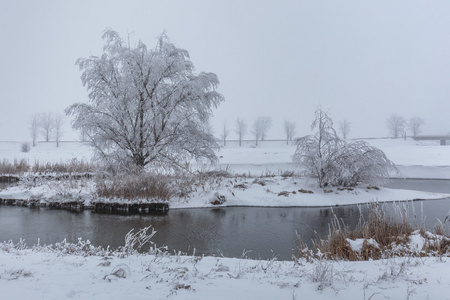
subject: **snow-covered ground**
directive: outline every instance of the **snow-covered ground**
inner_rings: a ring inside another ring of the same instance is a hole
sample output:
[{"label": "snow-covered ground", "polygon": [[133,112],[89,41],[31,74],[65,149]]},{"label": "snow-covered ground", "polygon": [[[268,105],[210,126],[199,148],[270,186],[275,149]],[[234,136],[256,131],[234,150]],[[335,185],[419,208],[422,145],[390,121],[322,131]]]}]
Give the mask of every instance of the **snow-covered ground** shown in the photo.
[{"label": "snow-covered ground", "polygon": [[[450,279],[449,259],[445,257],[405,257],[361,262],[315,260],[308,262],[304,259],[289,261],[268,260],[264,261],[233,258],[209,257],[200,257],[160,254],[135,254],[121,258],[117,255],[85,255],[78,253],[68,255],[67,250],[31,249],[17,249],[4,242],[0,247],[0,294],[3,299],[197,299],[373,299],[449,299]],[[71,252],[77,247],[66,247]]]},{"label": "snow-covered ground", "polygon": [[[366,139],[368,143],[383,150],[389,159],[393,161],[399,168],[402,173],[397,177],[415,178],[419,177],[428,178],[443,178],[450,179],[450,146],[440,146],[438,141],[415,141],[411,139]],[[231,141],[217,153],[219,157],[219,166],[215,166],[224,169],[228,168],[238,173],[246,173],[251,172],[258,175],[268,172],[276,172],[294,170],[291,158],[295,150],[294,146],[288,145],[283,141],[261,141],[256,148],[253,141],[244,141],[241,148],[237,142]],[[93,152],[86,144],[75,142],[61,142],[59,149],[54,142],[39,142],[36,147],[32,147],[29,153],[21,153],[21,142],[0,142],[0,160],[5,159],[11,161],[15,159],[26,159],[31,165],[35,162],[49,162],[53,163],[64,162],[74,159],[90,161]]]},{"label": "snow-covered ground", "polygon": [[[241,148],[236,142],[230,142],[218,152],[219,162],[214,168],[245,175],[232,181],[225,179],[222,184],[199,190],[188,199],[172,198],[169,204],[171,208],[209,207],[216,196],[225,196],[225,206],[329,206],[362,203],[377,201],[383,202],[422,199],[442,199],[450,196],[445,194],[415,191],[398,190],[383,188],[379,190],[370,188],[366,185],[359,186],[352,190],[339,190],[335,188],[325,191],[316,187],[314,182],[306,179],[280,176],[285,172],[296,170],[290,161],[296,147],[281,141],[264,141],[256,148],[253,142],[244,142]],[[421,143],[411,140],[376,139],[367,141],[386,152],[387,156],[397,164],[400,170],[400,174],[392,174],[396,177],[419,178],[450,178],[450,165],[445,164],[450,161],[450,147],[440,146],[438,142]],[[95,188],[90,181],[78,184],[73,182],[69,184],[51,182],[39,184],[20,185],[0,191],[0,198],[9,199],[39,199],[43,202],[70,200],[84,201],[84,205],[90,205]],[[19,152],[21,143],[4,143],[0,144],[0,158],[11,160],[18,159],[26,159],[31,165],[36,161],[57,163],[73,159],[82,160],[89,160],[92,155],[90,148],[82,143],[62,143],[58,149],[54,143],[39,143],[28,153]],[[257,180],[252,176],[266,176]],[[309,190],[313,193],[304,193]]]},{"label": "snow-covered ground", "polygon": [[92,156],[92,151],[86,144],[78,142],[61,142],[58,148],[55,142],[38,142],[35,147],[30,146],[30,151],[26,153],[21,151],[22,142],[0,142],[0,160],[6,160],[11,161],[24,159],[28,161],[29,164],[34,164],[35,162],[44,163],[50,162],[51,163],[55,163],[66,162],[75,159],[80,161],[84,160],[89,161]]},{"label": "snow-covered ground", "polygon": [[[353,262],[345,261],[264,261],[229,258],[174,255],[135,254],[126,257],[71,254],[44,248],[18,249],[4,242],[0,247],[0,294],[2,299],[209,299],[425,299],[449,299],[450,279],[449,259],[425,257],[419,258],[405,257],[374,261]],[[304,180],[278,176],[257,179],[242,177],[239,181],[216,190],[212,189],[188,200],[178,200],[171,203],[171,207],[195,207],[207,205],[216,192],[227,197],[227,205],[256,205],[277,206],[306,205],[323,206],[373,201],[405,200],[419,198],[433,199],[447,196],[442,194],[386,189],[376,190],[361,186],[354,190],[337,190],[327,193]],[[418,143],[411,140],[367,140],[381,149],[397,164],[403,173],[400,177],[430,178],[450,178],[450,147],[443,147],[435,143]],[[220,151],[220,168],[242,173],[258,175],[278,174],[293,169],[289,159],[295,148],[280,142],[265,142],[255,149],[250,143],[240,147],[231,143]],[[0,143],[0,159],[26,159],[31,163],[38,161],[62,162],[75,158],[79,160],[91,158],[90,148],[78,143],[62,143],[58,149],[53,143],[40,143],[28,153],[20,153],[20,143]],[[1,192],[0,196],[23,197],[49,196],[58,197],[57,187],[49,183],[33,190],[33,186],[13,188]],[[77,187],[64,187],[60,192],[77,193]],[[91,187],[83,187],[87,198]],[[311,190],[313,194],[298,192],[302,189]]]}]

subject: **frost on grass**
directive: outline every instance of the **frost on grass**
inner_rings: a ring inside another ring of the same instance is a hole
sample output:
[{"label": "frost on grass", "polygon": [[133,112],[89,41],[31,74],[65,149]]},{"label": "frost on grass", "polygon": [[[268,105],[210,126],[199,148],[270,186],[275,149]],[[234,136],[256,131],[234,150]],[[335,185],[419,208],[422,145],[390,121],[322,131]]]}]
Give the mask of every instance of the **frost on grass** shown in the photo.
[{"label": "frost on grass", "polygon": [[[31,290],[39,298],[58,298],[58,291],[68,289],[71,295],[76,292],[74,282],[82,288],[82,295],[86,298],[102,296],[109,299],[126,296],[134,299],[157,298],[183,298],[188,295],[200,299],[209,299],[213,288],[218,298],[250,298],[267,299],[299,297],[313,299],[329,299],[331,294],[336,299],[378,299],[377,296],[394,299],[412,298],[417,299],[435,298],[438,290],[446,287],[443,278],[449,275],[446,258],[442,256],[440,261],[418,257],[399,257],[358,263],[314,258],[297,258],[290,261],[278,261],[276,257],[266,260],[250,260],[242,258],[235,258],[188,256],[178,252],[171,254],[166,250],[152,248],[147,252],[140,254],[137,250],[148,244],[155,232],[150,227],[127,233],[124,247],[116,250],[109,249],[100,249],[80,240],[74,244],[64,242],[54,245],[27,247],[23,240],[16,244],[9,242],[0,243],[0,291],[4,296],[10,294],[17,298],[21,298],[27,290]],[[12,286],[11,282],[21,282]]]},{"label": "frost on grass", "polygon": [[450,237],[446,234],[444,228],[450,217],[446,217],[444,223],[439,222],[434,233],[419,227],[416,229],[407,213],[407,203],[395,204],[390,210],[395,212],[394,216],[387,214],[387,206],[383,206],[378,203],[372,203],[369,207],[369,217],[367,221],[361,218],[356,228],[352,230],[341,220],[334,215],[329,226],[329,234],[327,240],[314,239],[312,249],[300,240],[300,256],[307,258],[357,260],[365,260],[380,259],[392,257],[433,257],[450,256]]}]

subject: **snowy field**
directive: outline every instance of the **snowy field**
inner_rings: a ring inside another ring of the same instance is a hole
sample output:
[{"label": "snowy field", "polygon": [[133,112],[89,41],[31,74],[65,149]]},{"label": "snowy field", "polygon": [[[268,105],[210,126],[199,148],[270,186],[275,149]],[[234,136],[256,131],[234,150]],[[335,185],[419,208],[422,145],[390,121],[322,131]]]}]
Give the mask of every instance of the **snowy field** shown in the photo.
[{"label": "snowy field", "polygon": [[[411,139],[366,139],[368,143],[383,150],[389,159],[393,161],[399,168],[401,172],[394,177],[419,178],[441,178],[450,179],[450,146],[440,146],[438,141],[415,141]],[[260,175],[266,172],[277,172],[294,170],[291,158],[295,150],[295,146],[287,145],[285,141],[267,141],[259,142],[258,148],[254,146],[254,141],[244,141],[240,148],[236,141],[231,141],[216,154],[220,157],[217,168],[230,169],[238,173],[246,173],[251,172],[256,175]],[[29,153],[21,152],[21,142],[0,142],[0,160],[5,159],[11,161],[15,159],[26,159],[31,165],[35,162],[48,162],[55,163],[68,161],[73,159],[89,161],[92,157],[92,153],[89,147],[85,144],[77,142],[61,142],[59,149],[54,142],[39,142],[36,147],[32,147]]]},{"label": "snowy field", "polygon": [[448,291],[450,287],[450,271],[448,258],[411,258],[407,257],[383,260],[354,262],[346,261],[277,261],[273,260],[263,261],[232,258],[202,257],[171,255],[133,255],[123,258],[115,256],[86,256],[74,254],[65,254],[61,251],[33,250],[22,250],[12,249],[5,244],[0,246],[0,294],[3,299],[95,299],[99,300],[126,299],[302,299],[331,299],[335,300],[370,299],[449,299]]}]

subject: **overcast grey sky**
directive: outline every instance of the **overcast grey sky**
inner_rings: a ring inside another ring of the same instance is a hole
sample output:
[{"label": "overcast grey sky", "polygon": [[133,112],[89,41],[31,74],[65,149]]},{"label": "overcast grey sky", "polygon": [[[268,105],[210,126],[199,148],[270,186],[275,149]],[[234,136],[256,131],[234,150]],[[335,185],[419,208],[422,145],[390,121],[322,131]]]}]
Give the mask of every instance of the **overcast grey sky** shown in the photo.
[{"label": "overcast grey sky", "polygon": [[[227,99],[216,112],[212,124],[218,137],[222,123],[227,120],[232,130],[237,116],[245,119],[250,125],[259,116],[271,116],[273,124],[267,138],[283,138],[283,120],[289,120],[297,123],[297,136],[309,134],[314,111],[318,105],[329,112],[336,124],[344,118],[351,123],[350,137],[371,137],[388,135],[384,120],[393,113],[409,118],[416,115],[425,119],[424,133],[450,133],[450,1],[359,1],[191,1],[20,1],[0,0],[0,140],[30,140],[28,120],[34,112],[61,112],[72,103],[87,101],[87,93],[80,80],[80,72],[75,64],[77,58],[101,54],[103,43],[101,37],[105,29],[109,27],[119,32],[124,38],[129,32],[132,44],[140,39],[151,48],[156,44],[156,37],[165,30],[170,39],[179,47],[188,50],[197,72],[205,71],[217,74],[220,81],[219,91]],[[77,136],[66,129],[65,139],[72,139]],[[236,138],[233,130],[228,138]]]}]

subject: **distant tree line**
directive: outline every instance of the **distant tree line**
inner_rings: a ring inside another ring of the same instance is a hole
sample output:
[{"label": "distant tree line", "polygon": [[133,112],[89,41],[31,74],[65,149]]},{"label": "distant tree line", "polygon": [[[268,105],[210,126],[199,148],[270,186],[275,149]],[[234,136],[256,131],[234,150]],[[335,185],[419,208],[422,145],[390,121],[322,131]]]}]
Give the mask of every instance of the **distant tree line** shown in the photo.
[{"label": "distant tree line", "polygon": [[[412,136],[415,137],[422,131],[422,127],[425,123],[423,118],[417,116],[411,117],[408,121],[403,117],[393,113],[389,118],[386,119],[386,125],[390,136],[397,138],[402,137],[406,138],[408,130]],[[271,118],[267,116],[260,116],[254,121],[250,131],[257,147],[259,141],[264,141],[266,138],[272,124]],[[241,147],[243,138],[248,132],[248,124],[243,118],[237,118],[235,124],[234,131],[238,137],[239,145]],[[287,145],[295,138],[296,124],[286,119],[283,123],[286,142]],[[337,130],[343,140],[347,140],[351,129],[351,123],[345,119],[339,122]],[[223,130],[221,136],[223,146],[226,146],[226,140],[230,132],[228,124],[225,120],[223,126]]]},{"label": "distant tree line", "polygon": [[38,137],[41,136],[47,142],[54,139],[58,148],[60,140],[63,135],[62,127],[64,123],[64,115],[57,113],[44,112],[42,113],[36,113],[31,116],[29,123],[30,127],[29,127],[32,140],[32,144],[35,148]]},{"label": "distant tree line", "polygon": [[407,134],[407,130],[409,130],[414,138],[421,132],[421,129],[425,122],[423,118],[417,116],[411,117],[408,121],[403,117],[396,114],[392,114],[391,116],[386,119],[386,125],[390,135],[395,138],[403,137],[406,138]]},{"label": "distant tree line", "polygon": [[[258,146],[259,141],[265,141],[268,133],[272,126],[272,119],[268,116],[261,116],[256,118],[251,127],[250,132],[255,142],[255,146]],[[234,131],[238,138],[239,146],[242,146],[242,142],[245,136],[247,135],[249,126],[245,120],[239,117],[235,120]],[[296,132],[296,123],[289,120],[284,120],[283,127],[285,135],[286,144],[290,143],[294,140]],[[342,120],[339,125],[339,130],[344,140],[348,137],[350,130],[350,123],[346,120]],[[224,120],[223,125],[221,132],[220,139],[223,145],[226,146],[226,141],[228,136],[230,132],[228,122]]]}]

